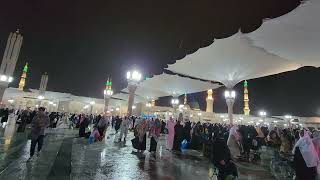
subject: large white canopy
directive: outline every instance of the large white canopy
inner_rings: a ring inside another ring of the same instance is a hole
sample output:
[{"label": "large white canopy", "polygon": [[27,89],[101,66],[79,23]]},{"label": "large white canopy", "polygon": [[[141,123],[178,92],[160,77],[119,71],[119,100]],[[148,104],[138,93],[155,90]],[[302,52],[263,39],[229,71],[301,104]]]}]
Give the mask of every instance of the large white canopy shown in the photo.
[{"label": "large white canopy", "polygon": [[177,60],[175,64],[169,65],[168,70],[178,73],[209,80],[218,81],[224,84],[226,87],[231,88],[241,81],[266,76],[276,74],[287,71],[295,70],[301,66],[301,65],[275,55],[268,53],[264,49],[253,46],[249,38],[245,35],[241,33],[238,33],[228,38],[215,40],[215,42],[209,46],[201,49],[194,53],[187,56],[181,60]]},{"label": "large white canopy", "polygon": [[[111,97],[115,98],[120,99],[127,101],[128,101],[129,97],[129,94],[125,93],[120,93],[122,92],[115,94]],[[134,102],[137,103],[143,102],[147,102],[148,101],[144,98],[140,96],[136,95],[135,96]]]},{"label": "large white canopy", "polygon": [[[142,84],[140,84],[137,88],[135,92],[135,94],[144,98],[148,100],[155,100],[159,98],[160,97],[167,96],[171,95],[163,91],[155,89],[148,87],[143,86],[143,81]],[[124,92],[129,93],[129,92],[128,88],[126,88],[121,91]]]},{"label": "large white canopy", "polygon": [[247,35],[253,40],[254,45],[264,48],[267,51],[274,54],[300,64],[303,66],[311,66],[320,67],[320,34],[319,36],[320,28],[320,24],[318,19],[316,19],[320,17],[320,0],[308,0],[291,12],[285,15],[278,18],[272,19],[265,22],[259,29]]},{"label": "large white canopy", "polygon": [[219,87],[221,85],[194,79],[193,79],[186,77],[182,77],[177,75],[173,75],[162,73],[163,74],[153,76],[153,77],[146,80],[140,83],[139,86],[137,90],[138,95],[145,96],[144,93],[148,95],[150,91],[150,96],[152,95],[155,97],[167,96],[171,95],[178,96],[187,93],[187,94],[192,93],[198,92],[205,91],[209,89],[215,89]]}]

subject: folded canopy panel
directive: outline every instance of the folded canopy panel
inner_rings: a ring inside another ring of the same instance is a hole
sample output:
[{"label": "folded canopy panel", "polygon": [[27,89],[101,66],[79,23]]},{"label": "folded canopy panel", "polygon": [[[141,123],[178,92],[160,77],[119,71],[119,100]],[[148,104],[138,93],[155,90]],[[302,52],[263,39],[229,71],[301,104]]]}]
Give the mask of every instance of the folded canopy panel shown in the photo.
[{"label": "folded canopy panel", "polygon": [[177,60],[175,64],[169,65],[167,69],[174,72],[190,76],[208,80],[217,81],[223,83],[226,87],[231,88],[241,81],[280,73],[288,71],[295,70],[301,66],[299,64],[269,53],[264,50],[264,49],[253,46],[249,38],[241,33],[238,33],[228,38],[216,40],[213,44],[207,47],[200,49],[196,52],[180,60]]},{"label": "folded canopy panel", "polygon": [[109,106],[120,106],[128,104],[127,103],[127,101],[126,100],[116,99],[112,99],[112,97],[109,101]]},{"label": "folded canopy panel", "polygon": [[209,89],[215,89],[221,86],[220,85],[211,82],[207,82],[195,79],[192,79],[187,77],[183,77],[176,75],[172,75],[163,73],[163,74],[153,76],[153,77],[146,80],[140,83],[139,86],[142,88],[147,88],[150,90],[156,92],[154,93],[160,96],[160,95],[162,91],[162,95],[168,96],[170,95],[174,95],[178,96],[186,93],[186,94],[198,92],[205,91]]},{"label": "folded canopy panel", "polygon": [[[171,95],[164,91],[163,92],[160,88],[159,90],[148,87],[143,85],[143,81],[142,83],[140,83],[135,92],[135,94],[149,100],[155,100],[159,98],[160,97],[167,96]],[[124,92],[129,93],[129,92],[128,88],[126,88],[121,91]]]},{"label": "folded canopy panel", "polygon": [[[121,99],[127,101],[128,101],[129,95],[130,94],[124,93],[120,93],[122,92],[115,94],[111,97],[114,98]],[[137,103],[144,102],[148,101],[144,98],[140,96],[136,95],[135,96],[134,102]]]},{"label": "folded canopy panel", "polygon": [[303,66],[311,66],[320,67],[320,34],[319,36],[320,28],[320,24],[318,19],[316,19],[320,17],[320,0],[308,0],[291,12],[285,15],[278,18],[269,20],[264,23],[259,29],[247,35],[253,40],[254,45],[263,48],[267,51],[274,54],[300,64]]}]

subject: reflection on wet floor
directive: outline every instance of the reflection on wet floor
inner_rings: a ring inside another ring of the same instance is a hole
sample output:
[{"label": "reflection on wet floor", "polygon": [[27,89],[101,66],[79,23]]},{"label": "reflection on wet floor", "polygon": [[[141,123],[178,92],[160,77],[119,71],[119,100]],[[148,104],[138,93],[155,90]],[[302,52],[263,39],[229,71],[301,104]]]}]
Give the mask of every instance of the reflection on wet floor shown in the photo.
[{"label": "reflection on wet floor", "polygon": [[[23,180],[44,179],[57,179],[61,180],[68,179],[77,180],[98,179],[114,179],[118,180],[137,179],[150,179],[171,180],[176,179],[195,180],[209,180],[212,173],[213,168],[209,161],[198,152],[194,151],[188,151],[181,153],[171,153],[165,149],[165,137],[161,136],[158,146],[157,159],[150,157],[147,151],[142,155],[135,152],[131,145],[130,141],[120,143],[116,142],[118,134],[114,135],[112,130],[108,128],[107,137],[104,141],[89,145],[87,139],[75,138],[77,133],[75,130],[63,129],[53,129],[49,130],[45,138],[44,146],[40,155],[34,162],[28,163],[26,161],[29,155],[30,140],[27,139],[28,130],[24,133],[16,133],[14,119],[10,119],[5,129],[0,128],[0,179],[19,179]],[[249,163],[242,163],[238,165],[240,173],[239,179],[273,179],[269,172],[263,168]],[[132,131],[127,139],[133,139]],[[148,150],[149,141],[147,141],[147,148]]]}]

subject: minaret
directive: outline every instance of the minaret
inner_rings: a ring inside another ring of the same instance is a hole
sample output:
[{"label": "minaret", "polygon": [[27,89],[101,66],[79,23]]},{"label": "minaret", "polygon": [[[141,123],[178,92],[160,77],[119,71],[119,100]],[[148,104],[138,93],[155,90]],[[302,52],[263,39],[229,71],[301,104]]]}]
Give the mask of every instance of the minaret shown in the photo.
[{"label": "minaret", "polygon": [[185,92],[184,97],[184,105],[187,105],[187,94]]},{"label": "minaret", "polygon": [[106,85],[104,92],[104,104],[105,102],[104,110],[105,114],[108,110],[108,106],[110,98],[111,97],[113,93],[112,88],[112,81],[109,77],[108,79],[105,85]]},{"label": "minaret", "polygon": [[207,92],[207,96],[206,100],[207,104],[206,108],[206,112],[213,112],[213,101],[214,103],[213,93],[212,89],[209,89]]},{"label": "minaret", "polygon": [[10,34],[8,38],[6,46],[1,64],[0,69],[0,99],[1,101],[5,90],[8,86],[9,83],[13,81],[13,77],[12,76],[15,69],[18,58],[20,51],[22,45],[23,37],[19,32],[19,29],[15,32]]},{"label": "minaret", "polygon": [[0,74],[10,76],[12,76],[17,62],[21,47],[23,39],[23,37],[19,32],[19,28],[16,32],[12,33],[10,33],[9,38],[8,38],[4,54],[1,65],[0,70]]},{"label": "minaret", "polygon": [[42,96],[45,92],[47,87],[48,79],[48,75],[46,71],[41,77],[41,80],[39,90],[39,92]]},{"label": "minaret", "polygon": [[23,71],[19,84],[19,88],[17,89],[22,90],[23,90],[25,85],[25,81],[27,76],[28,68],[28,63],[26,63],[23,69]]},{"label": "minaret", "polygon": [[245,79],[244,84],[244,110],[243,108],[244,112],[244,115],[250,115],[249,101],[248,90],[248,83]]}]

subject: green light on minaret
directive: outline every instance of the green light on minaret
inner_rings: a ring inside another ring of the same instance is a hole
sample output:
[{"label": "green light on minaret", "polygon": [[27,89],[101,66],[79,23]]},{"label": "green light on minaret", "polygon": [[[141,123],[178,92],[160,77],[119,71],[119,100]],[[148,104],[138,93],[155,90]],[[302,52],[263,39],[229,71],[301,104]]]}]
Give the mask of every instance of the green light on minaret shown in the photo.
[{"label": "green light on minaret", "polygon": [[248,83],[245,79],[244,83],[244,87],[248,87]]},{"label": "green light on minaret", "polygon": [[26,63],[23,69],[23,72],[27,73],[28,71],[28,63]]}]

